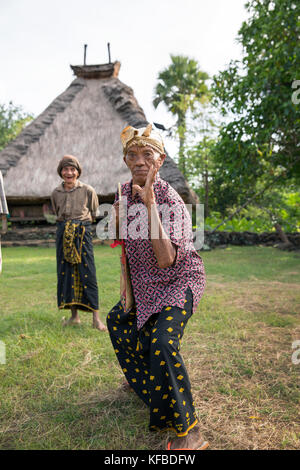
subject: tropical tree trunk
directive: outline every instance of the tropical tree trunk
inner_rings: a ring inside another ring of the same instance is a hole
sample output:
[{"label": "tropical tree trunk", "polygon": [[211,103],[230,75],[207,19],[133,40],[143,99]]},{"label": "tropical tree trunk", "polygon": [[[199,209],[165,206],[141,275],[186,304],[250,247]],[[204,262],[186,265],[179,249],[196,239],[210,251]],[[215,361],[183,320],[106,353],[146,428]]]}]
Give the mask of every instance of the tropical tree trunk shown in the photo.
[{"label": "tropical tree trunk", "polygon": [[185,116],[180,116],[178,119],[178,124],[179,144],[179,157],[178,166],[184,177],[186,177],[186,171],[185,152],[185,148],[186,128],[186,121]]},{"label": "tropical tree trunk", "polygon": [[292,244],[283,230],[280,224],[278,222],[274,224],[274,226],[279,237],[282,240],[283,244],[281,247],[282,248],[288,248],[293,247],[293,244]]},{"label": "tropical tree trunk", "polygon": [[205,165],[204,180],[205,197],[204,202],[204,218],[208,217],[209,215],[209,189],[208,172],[207,165]]}]

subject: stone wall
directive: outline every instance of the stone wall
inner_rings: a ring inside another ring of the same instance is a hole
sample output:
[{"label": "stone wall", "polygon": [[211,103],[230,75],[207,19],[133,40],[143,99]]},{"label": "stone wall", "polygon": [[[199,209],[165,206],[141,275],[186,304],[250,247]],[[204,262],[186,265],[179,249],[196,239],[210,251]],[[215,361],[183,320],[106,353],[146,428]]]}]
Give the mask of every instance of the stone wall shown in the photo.
[{"label": "stone wall", "polygon": [[[282,243],[276,232],[263,233],[243,232],[233,232],[219,231],[212,233],[206,230],[204,239],[206,247],[214,248],[218,246],[234,245],[243,246],[260,245],[273,246]],[[24,225],[23,227],[10,230],[6,234],[2,236],[2,246],[51,246],[55,244],[56,225],[32,226]],[[296,233],[288,233],[286,234],[290,242],[293,244],[296,249],[300,249],[300,232]],[[104,242],[99,240],[96,238],[96,224],[93,225],[94,237],[94,241],[100,244]]]},{"label": "stone wall", "polygon": [[[256,233],[247,231],[243,232],[234,232],[218,231],[211,233],[205,230],[205,243],[211,247],[211,248],[222,245],[245,245],[249,246],[254,245],[262,245],[271,246],[283,243],[276,232],[272,232]],[[300,249],[300,231],[295,233],[286,233],[289,240],[296,248]]]}]

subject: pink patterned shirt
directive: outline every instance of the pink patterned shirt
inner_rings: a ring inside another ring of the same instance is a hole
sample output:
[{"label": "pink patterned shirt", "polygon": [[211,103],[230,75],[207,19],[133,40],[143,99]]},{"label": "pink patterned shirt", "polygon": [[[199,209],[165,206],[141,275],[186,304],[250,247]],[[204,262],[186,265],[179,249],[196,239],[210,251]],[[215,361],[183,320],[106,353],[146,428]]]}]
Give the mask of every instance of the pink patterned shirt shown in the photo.
[{"label": "pink patterned shirt", "polygon": [[[127,196],[127,238],[125,242],[137,311],[137,325],[138,329],[142,328],[151,315],[162,310],[166,306],[176,306],[183,309],[188,286],[193,292],[193,312],[195,312],[203,293],[205,286],[205,272],[202,259],[195,250],[192,237],[192,228],[190,216],[181,197],[169,184],[157,175],[153,186],[158,208],[162,207],[168,211],[168,216],[165,220],[170,221],[165,223],[162,215],[163,226],[171,241],[177,248],[176,260],[172,266],[165,268],[159,268],[151,243],[146,207],[138,194],[132,199],[132,181],[122,185],[122,197]],[[142,210],[137,211],[137,203]]]}]

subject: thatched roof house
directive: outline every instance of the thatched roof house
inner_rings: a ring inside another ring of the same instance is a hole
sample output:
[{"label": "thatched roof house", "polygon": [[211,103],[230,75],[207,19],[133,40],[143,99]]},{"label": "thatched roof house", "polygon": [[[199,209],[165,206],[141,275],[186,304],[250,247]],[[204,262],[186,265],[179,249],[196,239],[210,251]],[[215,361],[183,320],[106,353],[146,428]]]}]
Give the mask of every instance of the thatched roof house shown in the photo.
[{"label": "thatched roof house", "polygon": [[[120,63],[116,62],[111,64],[97,65],[71,66],[76,77],[69,87],[60,95],[0,153],[0,168],[4,177],[7,199],[11,216],[16,220],[43,219],[43,204],[49,203],[49,197],[54,187],[58,185],[60,180],[56,172],[57,163],[63,154],[72,154],[78,157],[83,167],[81,180],[95,187],[100,201],[111,201],[119,181],[124,182],[131,178],[122,160],[122,149],[119,137],[121,130],[127,125],[141,127],[147,125],[147,120],[131,89],[118,79]],[[194,203],[195,199],[182,175],[171,158],[167,157],[160,173],[180,194],[187,203]]]}]

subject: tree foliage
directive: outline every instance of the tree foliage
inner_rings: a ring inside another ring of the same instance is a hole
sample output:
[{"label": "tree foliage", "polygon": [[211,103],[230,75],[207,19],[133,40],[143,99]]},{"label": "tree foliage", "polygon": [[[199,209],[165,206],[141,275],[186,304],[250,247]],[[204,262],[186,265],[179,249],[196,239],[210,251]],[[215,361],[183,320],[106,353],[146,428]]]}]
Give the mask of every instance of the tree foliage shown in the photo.
[{"label": "tree foliage", "polygon": [[153,104],[155,108],[161,103],[164,103],[168,111],[172,113],[176,118],[177,133],[179,138],[179,167],[185,176],[186,171],[185,164],[185,142],[186,138],[188,113],[194,111],[197,103],[207,101],[210,96],[209,90],[205,82],[209,78],[206,72],[201,71],[198,62],[185,56],[179,56],[171,55],[171,64],[159,74],[154,97]]},{"label": "tree foliage", "polygon": [[251,0],[245,5],[251,16],[243,23],[238,34],[238,40],[243,47],[244,55],[242,61],[232,61],[227,69],[214,77],[213,89],[215,96],[214,103],[219,107],[224,115],[231,116],[231,121],[221,129],[219,141],[215,149],[215,157],[218,164],[218,174],[217,179],[223,186],[224,193],[230,194],[235,193],[237,201],[252,189],[255,193],[255,185],[258,179],[264,179],[266,185],[277,175],[282,174],[277,186],[298,183],[300,179],[299,135],[300,127],[300,105],[294,87],[299,74],[300,54],[300,20],[300,3],[292,0]]},{"label": "tree foliage", "polygon": [[10,101],[8,105],[0,104],[0,151],[13,139],[18,135],[21,131],[33,118],[32,116],[24,112],[21,107],[13,105]]}]

